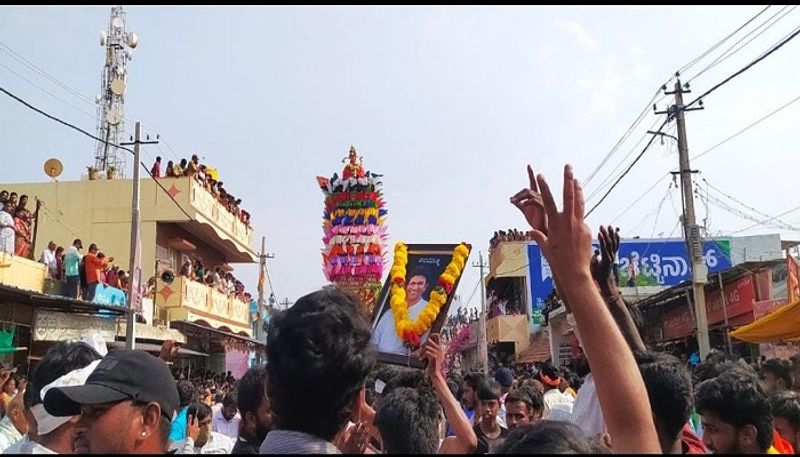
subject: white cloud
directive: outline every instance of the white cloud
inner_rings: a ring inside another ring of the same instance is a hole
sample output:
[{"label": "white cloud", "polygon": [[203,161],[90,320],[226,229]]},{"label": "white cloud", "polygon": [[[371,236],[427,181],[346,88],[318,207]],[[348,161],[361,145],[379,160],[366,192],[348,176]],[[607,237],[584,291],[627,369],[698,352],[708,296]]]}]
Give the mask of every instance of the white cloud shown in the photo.
[{"label": "white cloud", "polygon": [[568,20],[559,22],[559,26],[569,35],[575,38],[582,46],[588,50],[594,50],[597,46],[597,42],[587,30],[578,22],[571,20]]}]

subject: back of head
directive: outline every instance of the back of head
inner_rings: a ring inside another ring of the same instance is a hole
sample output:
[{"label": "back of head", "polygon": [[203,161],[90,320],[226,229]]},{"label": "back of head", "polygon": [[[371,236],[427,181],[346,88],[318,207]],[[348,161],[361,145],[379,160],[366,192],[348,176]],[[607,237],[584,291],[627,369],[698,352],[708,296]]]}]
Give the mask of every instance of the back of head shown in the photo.
[{"label": "back of head", "polygon": [[375,350],[371,343],[371,330],[358,301],[336,288],[327,287],[301,298],[288,310],[275,317],[270,327],[267,347],[268,395],[276,418],[277,428],[304,432],[330,441],[344,426],[352,413],[351,407],[375,361]]},{"label": "back of head", "polygon": [[58,342],[48,350],[31,375],[29,385],[24,394],[25,407],[29,408],[42,402],[41,395],[41,389],[67,373],[86,367],[92,362],[101,358],[100,354],[85,343],[73,342]]},{"label": "back of head", "polygon": [[417,369],[402,367],[396,373],[394,377],[387,381],[382,393],[383,396],[390,394],[393,390],[401,387],[405,387],[418,390],[423,389],[433,391],[433,387],[428,377],[424,371]]},{"label": "back of head", "polygon": [[784,389],[790,389],[792,386],[792,372],[793,368],[792,364],[789,360],[777,358],[772,358],[763,363],[761,367],[762,372],[772,374],[776,381],[782,381],[784,385]]},{"label": "back of head", "polygon": [[544,386],[545,390],[553,389],[558,387],[559,383],[559,372],[552,364],[544,362],[546,363],[542,363],[539,369],[539,375],[540,379]]},{"label": "back of head", "polygon": [[436,454],[439,444],[439,425],[440,413],[436,396],[426,390],[419,391],[406,387],[400,387],[391,391],[384,399],[375,417],[375,423],[380,433],[385,452],[391,454]]},{"label": "back of head", "polygon": [[193,383],[189,381],[184,380],[177,382],[177,386],[179,397],[179,405],[183,407],[187,406],[197,401],[197,392]]},{"label": "back of head", "polygon": [[241,379],[237,387],[238,407],[243,418],[249,412],[256,413],[258,408],[261,403],[261,399],[265,398],[265,391],[267,379],[267,374],[265,366],[257,366],[249,369]]},{"label": "back of head", "polygon": [[691,380],[688,372],[680,360],[673,356],[665,353],[645,352],[636,352],[635,357],[647,391],[657,430],[662,443],[671,442],[677,439],[690,416],[693,406],[693,396]]},{"label": "back of head", "polygon": [[473,391],[477,391],[478,388],[485,379],[485,376],[481,373],[469,373],[464,377],[463,381],[466,386],[470,387]]},{"label": "back of head", "polygon": [[495,454],[588,454],[592,452],[589,442],[583,435],[582,431],[576,425],[567,422],[543,420],[531,425],[519,427],[511,431],[507,437],[495,450]]},{"label": "back of head", "polygon": [[773,440],[773,419],[768,395],[764,387],[756,377],[741,369],[733,369],[725,372],[715,378],[704,381],[697,388],[695,396],[696,410],[702,415],[711,413],[719,417],[721,421],[731,424],[737,428],[750,424],[757,430],[757,445],[761,451],[766,451],[769,447]]}]

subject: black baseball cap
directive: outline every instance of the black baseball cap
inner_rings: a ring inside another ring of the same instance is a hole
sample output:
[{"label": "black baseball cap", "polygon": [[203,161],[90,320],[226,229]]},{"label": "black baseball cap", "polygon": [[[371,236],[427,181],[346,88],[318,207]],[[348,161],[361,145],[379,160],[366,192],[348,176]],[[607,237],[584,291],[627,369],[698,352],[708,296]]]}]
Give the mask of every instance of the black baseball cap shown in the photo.
[{"label": "black baseball cap", "polygon": [[161,359],[142,351],[120,349],[106,355],[89,376],[83,386],[55,387],[47,391],[43,401],[46,412],[54,416],[68,416],[80,414],[81,405],[91,405],[115,402],[131,399],[143,402],[154,402],[158,403],[164,416],[172,420],[179,405],[179,397],[177,387],[168,365]]}]

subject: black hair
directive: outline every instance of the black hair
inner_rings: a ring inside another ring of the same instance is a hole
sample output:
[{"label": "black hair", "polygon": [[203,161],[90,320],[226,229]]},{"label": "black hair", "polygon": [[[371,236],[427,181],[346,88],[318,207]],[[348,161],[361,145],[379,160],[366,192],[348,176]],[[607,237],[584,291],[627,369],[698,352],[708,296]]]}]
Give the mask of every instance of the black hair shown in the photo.
[{"label": "black hair", "polygon": [[541,420],[532,425],[520,426],[511,431],[503,442],[499,444],[495,450],[495,454],[588,454],[592,452],[589,442],[584,436],[580,428],[571,423],[559,421]]},{"label": "black hair", "polygon": [[493,379],[487,379],[479,386],[476,392],[477,399],[483,401],[499,400],[502,393],[500,384]]},{"label": "black hair", "polygon": [[62,342],[57,343],[49,349],[31,375],[29,385],[23,396],[24,406],[29,408],[42,402],[40,389],[72,371],[86,367],[94,361],[100,359],[101,355],[93,348],[82,342]]},{"label": "black hair", "polygon": [[213,415],[211,407],[201,402],[196,402],[191,404],[188,408],[187,413],[187,418],[191,416],[199,421],[201,421]]},{"label": "black hair", "polygon": [[784,380],[785,388],[789,390],[792,386],[792,372],[793,368],[792,363],[785,359],[773,358],[764,362],[761,367],[762,372],[767,372],[773,374],[777,380]]},{"label": "black hair", "polygon": [[236,391],[229,391],[225,396],[223,400],[223,407],[236,406],[238,407],[238,400],[237,396]]},{"label": "black hair", "polygon": [[743,370],[729,370],[715,378],[704,381],[698,387],[695,396],[696,409],[701,415],[707,412],[715,413],[721,420],[738,428],[749,424],[754,426],[757,431],[757,442],[760,449],[766,452],[773,440],[773,418],[767,393],[760,381],[754,376],[748,374]]},{"label": "black hair", "polygon": [[464,377],[463,382],[466,386],[470,387],[473,391],[477,391],[481,383],[484,381],[485,377],[482,373],[470,373]]},{"label": "black hair", "polygon": [[693,408],[693,399],[692,384],[688,371],[677,357],[664,353],[648,352],[642,352],[636,351],[634,355],[645,385],[657,431],[663,443],[674,443],[690,416]]},{"label": "black hair", "polygon": [[195,388],[194,384],[186,380],[182,380],[177,383],[177,387],[179,396],[179,405],[182,407],[187,406],[197,401],[197,392]]},{"label": "black hair", "polygon": [[384,397],[390,394],[395,389],[402,387],[412,388],[419,390],[424,389],[433,392],[433,387],[428,376],[423,370],[402,367],[399,371],[393,378],[387,381],[382,394]]},{"label": "black hair", "polygon": [[303,432],[331,441],[352,415],[352,405],[375,361],[376,353],[371,341],[371,330],[358,299],[334,287],[329,286],[300,298],[292,307],[275,317],[270,327],[267,348],[268,395],[276,420],[276,428]]},{"label": "black hair", "polygon": [[784,418],[795,431],[800,431],[800,393],[793,391],[782,391],[774,394],[770,397],[770,403],[773,416],[775,418],[779,417]]},{"label": "black hair", "polygon": [[427,284],[431,283],[430,282],[429,276],[430,270],[428,267],[422,265],[418,265],[412,269],[410,274],[407,276],[408,280],[416,276],[421,276],[425,278]]},{"label": "black hair", "polygon": [[530,388],[519,387],[510,391],[506,397],[505,402],[506,405],[517,402],[523,402],[531,413],[535,411],[539,413],[543,412],[543,400],[542,395]]},{"label": "black hair", "polygon": [[410,454],[435,454],[439,446],[439,426],[440,416],[438,404],[436,397],[425,390],[420,391],[406,387],[399,387],[385,397],[375,417],[374,422],[380,432],[385,452],[391,454],[405,453]]},{"label": "black hair", "polygon": [[237,387],[238,407],[243,417],[248,412],[255,413],[266,397],[265,389],[266,389],[267,374],[265,366],[257,366],[249,369],[240,380]]}]

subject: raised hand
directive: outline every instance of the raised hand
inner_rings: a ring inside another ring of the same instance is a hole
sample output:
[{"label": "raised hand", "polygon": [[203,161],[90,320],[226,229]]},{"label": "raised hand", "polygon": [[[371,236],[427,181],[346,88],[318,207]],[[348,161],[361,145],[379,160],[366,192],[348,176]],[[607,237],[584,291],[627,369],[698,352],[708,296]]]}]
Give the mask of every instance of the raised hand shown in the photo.
[{"label": "raised hand", "polygon": [[187,436],[191,438],[196,442],[198,438],[200,433],[200,428],[199,423],[197,417],[192,415],[188,415],[187,420]]},{"label": "raised hand", "polygon": [[578,277],[589,276],[589,266],[592,254],[591,239],[591,231],[584,221],[584,214],[585,208],[582,188],[573,175],[572,167],[568,164],[564,168],[563,211],[559,213],[549,187],[543,175],[537,175],[537,181],[541,193],[546,214],[546,233],[535,227],[533,231],[533,237],[539,246],[559,281],[568,282]]},{"label": "raised hand", "polygon": [[528,164],[527,169],[529,180],[529,187],[521,190],[516,194],[510,198],[510,202],[516,206],[523,214],[530,225],[534,230],[538,230],[547,235],[547,215],[544,206],[542,197],[532,168]]},{"label": "raised hand", "polygon": [[428,361],[426,368],[428,375],[432,378],[442,373],[442,367],[445,356],[443,347],[440,343],[440,336],[437,334],[430,334],[422,348],[422,353],[420,358]]},{"label": "raised hand", "polygon": [[610,224],[607,228],[602,226],[600,228],[598,234],[601,256],[600,261],[596,257],[592,257],[590,269],[594,280],[598,283],[603,292],[615,293],[617,289],[616,281],[613,273],[613,269],[620,242],[619,234]]},{"label": "raised hand", "polygon": [[363,454],[367,446],[369,438],[368,428],[366,426],[363,422],[358,422],[357,424],[344,430],[337,438],[334,444],[343,454]]}]

